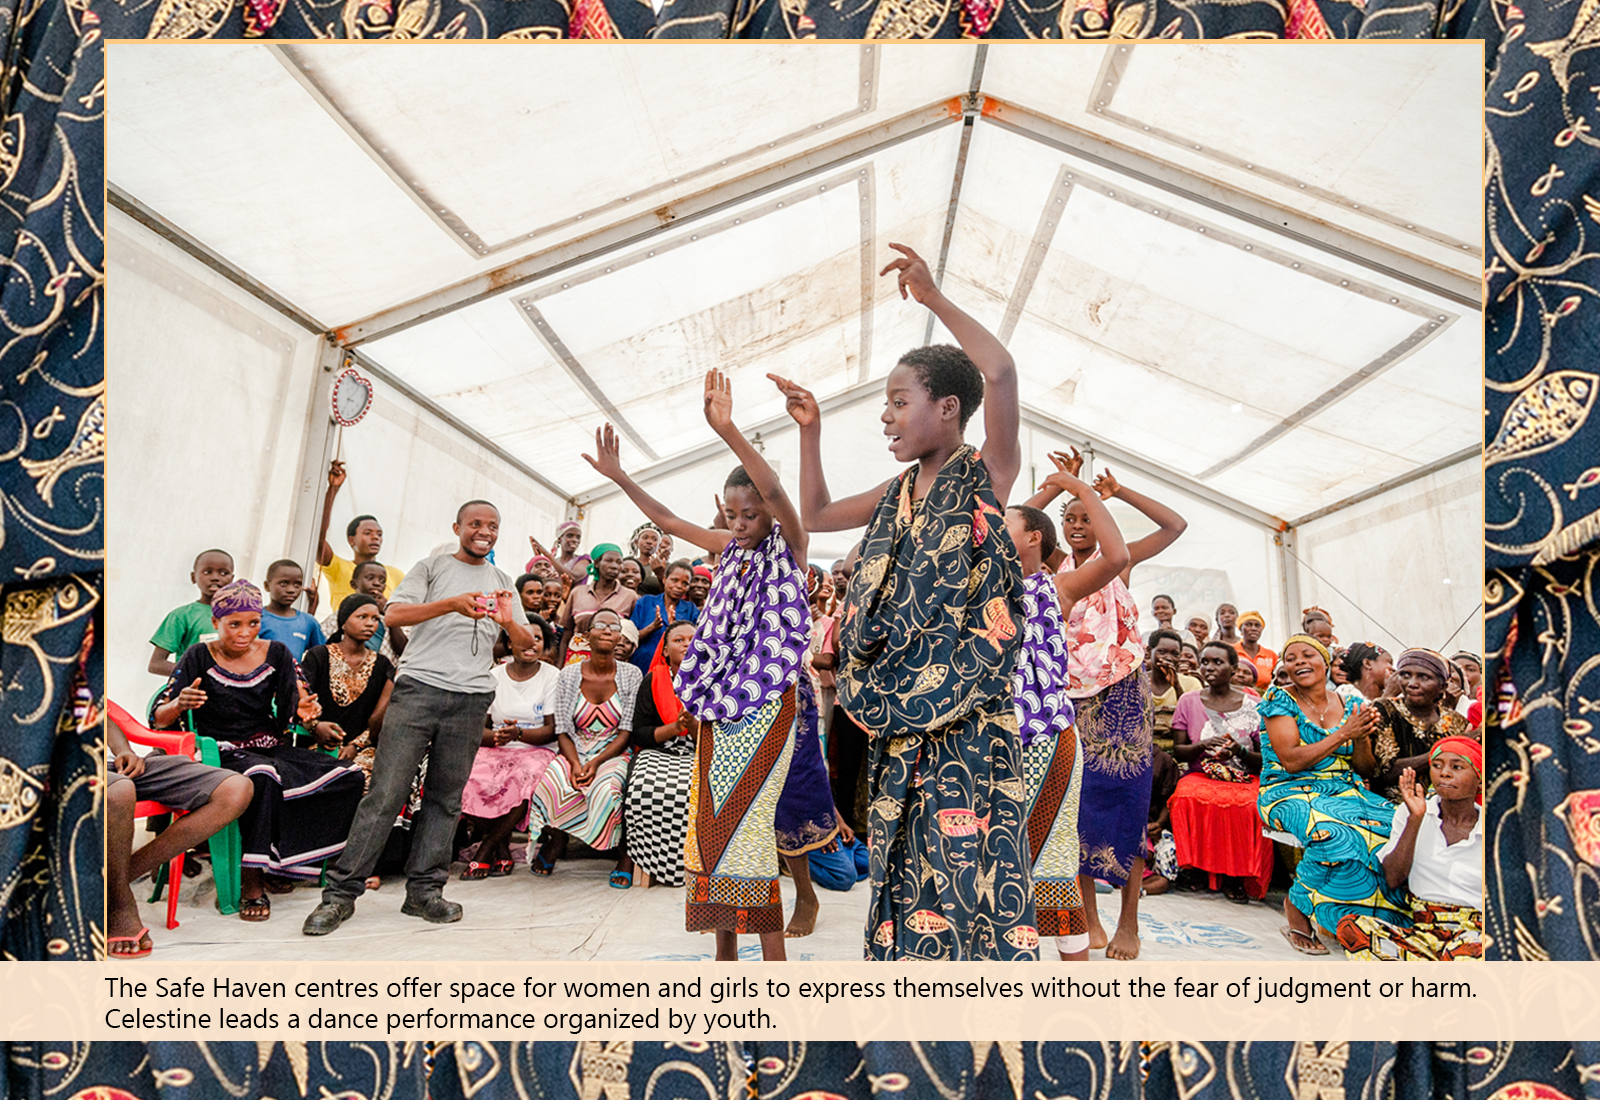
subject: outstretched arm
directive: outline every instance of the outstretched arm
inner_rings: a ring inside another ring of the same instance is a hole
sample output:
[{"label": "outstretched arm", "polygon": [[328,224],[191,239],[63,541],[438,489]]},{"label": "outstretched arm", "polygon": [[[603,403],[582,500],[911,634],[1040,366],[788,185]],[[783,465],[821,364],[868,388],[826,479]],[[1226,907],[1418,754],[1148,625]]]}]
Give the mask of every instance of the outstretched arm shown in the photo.
[{"label": "outstretched arm", "polygon": [[334,500],[347,475],[342,461],[334,460],[330,465],[318,536],[318,566],[330,565],[334,557],[334,552],[326,538],[331,519],[331,513]]},{"label": "outstretched arm", "polygon": [[808,542],[806,530],[793,503],[784,490],[777,474],[758,451],[745,438],[732,421],[731,382],[723,372],[714,368],[706,373],[704,395],[704,414],[708,423],[734,452],[762,498],[771,504],[775,518],[781,525],[784,539],[799,562],[805,562]]},{"label": "outstretched arm", "polygon": [[620,443],[615,429],[608,423],[596,431],[596,456],[584,454],[583,458],[600,473],[618,485],[651,522],[674,537],[710,551],[720,550],[728,541],[726,532],[715,532],[683,520],[632,480],[622,468],[620,461]]},{"label": "outstretched arm", "polygon": [[[1157,523],[1158,530],[1128,545],[1130,557],[1129,572],[1132,566],[1150,559],[1177,540],[1186,529],[1186,521],[1173,510],[1137,492],[1122,486],[1108,469],[1095,479],[1093,487],[1102,499],[1118,498]],[[1124,575],[1125,584],[1128,578]]]},{"label": "outstretched arm", "polygon": [[891,242],[889,247],[903,255],[883,268],[881,275],[897,270],[901,297],[911,296],[934,313],[982,374],[985,383],[983,404],[986,436],[981,453],[990,474],[997,500],[1006,500],[1020,468],[1019,411],[1017,373],[1009,352],[992,333],[954,304],[935,285],[927,263],[910,247]]},{"label": "outstretched arm", "polygon": [[892,478],[873,489],[836,501],[832,500],[827,487],[820,456],[820,411],[813,394],[793,381],[774,374],[767,374],[786,399],[786,409],[799,426],[801,462],[800,493],[801,513],[805,528],[810,532],[846,530],[866,525]]},{"label": "outstretched arm", "polygon": [[1103,503],[1090,487],[1064,468],[1059,469],[1046,480],[1046,485],[1054,484],[1058,490],[1076,495],[1084,505],[1099,546],[1100,556],[1067,573],[1055,573],[1052,578],[1065,615],[1073,603],[1099,590],[1129,567],[1130,554],[1119,528]]}]

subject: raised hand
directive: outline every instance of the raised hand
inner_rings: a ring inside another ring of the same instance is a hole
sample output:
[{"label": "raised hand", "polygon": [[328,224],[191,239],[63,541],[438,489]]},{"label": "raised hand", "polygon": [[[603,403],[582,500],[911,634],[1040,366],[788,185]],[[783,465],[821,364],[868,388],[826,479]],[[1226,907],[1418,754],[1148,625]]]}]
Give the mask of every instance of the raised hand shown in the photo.
[{"label": "raised hand", "polygon": [[1120,484],[1108,468],[1102,474],[1096,477],[1093,483],[1093,490],[1104,500],[1108,500],[1117,494],[1121,489]]},{"label": "raised hand", "polygon": [[1041,488],[1048,487],[1081,499],[1084,495],[1094,490],[1077,476],[1075,471],[1070,471],[1064,467],[1059,467],[1056,471],[1047,476],[1041,484]]},{"label": "raised hand", "polygon": [[910,247],[891,242],[889,247],[902,254],[903,258],[892,261],[880,271],[880,277],[892,271],[898,272],[898,286],[902,299],[913,296],[918,303],[923,303],[937,291],[931,272],[926,262]]},{"label": "raised hand", "polygon": [[1057,469],[1064,471],[1076,477],[1080,475],[1084,458],[1076,447],[1070,447],[1070,453],[1063,451],[1051,452],[1048,456]]},{"label": "raised hand", "polygon": [[620,440],[613,426],[608,421],[602,429],[597,429],[595,435],[596,456],[585,454],[581,455],[591,466],[608,479],[614,481],[625,475],[620,460]]},{"label": "raised hand", "polygon": [[328,484],[330,488],[337,490],[345,482],[347,475],[344,464],[341,460],[333,460],[330,465],[328,475]]},{"label": "raised hand", "polygon": [[1414,769],[1409,767],[1403,770],[1399,778],[1399,789],[1404,803],[1410,815],[1415,818],[1423,818],[1426,813],[1425,793],[1420,784],[1417,783]]},{"label": "raised hand", "polygon": [[719,495],[714,494],[714,499],[716,510],[715,515],[715,519],[710,527],[715,530],[729,530],[724,507]]},{"label": "raised hand", "polygon": [[707,421],[715,430],[719,431],[732,425],[733,404],[731,394],[731,381],[724,373],[716,369],[707,370],[705,378],[704,399],[704,414]]},{"label": "raised hand", "polygon": [[786,411],[802,429],[816,423],[820,417],[820,410],[814,395],[808,390],[789,379],[770,373],[766,376],[773,381],[786,400]]}]

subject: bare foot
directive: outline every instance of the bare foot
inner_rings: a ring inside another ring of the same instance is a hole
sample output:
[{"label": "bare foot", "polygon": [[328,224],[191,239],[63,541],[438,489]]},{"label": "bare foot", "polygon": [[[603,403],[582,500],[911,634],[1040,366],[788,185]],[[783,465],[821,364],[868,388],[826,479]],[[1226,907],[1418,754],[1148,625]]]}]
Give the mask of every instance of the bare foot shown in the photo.
[{"label": "bare foot", "polygon": [[365,880],[364,887],[365,891],[376,891],[380,888],[382,881],[381,877],[377,875],[372,875]]},{"label": "bare foot", "polygon": [[1089,950],[1102,950],[1108,946],[1109,938],[1103,927],[1099,925],[1093,925],[1089,932]]},{"label": "bare foot", "polygon": [[814,930],[819,908],[817,899],[813,896],[809,898],[798,898],[794,913],[785,930],[785,938],[796,938],[810,935]]},{"label": "bare foot", "polygon": [[1107,946],[1106,955],[1107,959],[1130,960],[1138,958],[1140,948],[1140,942],[1135,924],[1122,923]]}]

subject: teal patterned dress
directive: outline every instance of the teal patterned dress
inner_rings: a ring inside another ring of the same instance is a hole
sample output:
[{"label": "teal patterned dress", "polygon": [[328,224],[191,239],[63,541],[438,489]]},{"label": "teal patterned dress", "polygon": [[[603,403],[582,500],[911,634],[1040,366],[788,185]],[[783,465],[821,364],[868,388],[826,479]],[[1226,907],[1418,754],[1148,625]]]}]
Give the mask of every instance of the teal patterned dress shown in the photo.
[{"label": "teal patterned dress", "polygon": [[868,767],[871,899],[865,936],[868,959],[1036,959],[1038,939],[1026,837],[1027,805],[1011,679],[1025,614],[1021,568],[979,453],[965,444],[946,461],[923,500],[913,501],[914,467],[889,486],[868,524],[861,556],[850,582],[840,633],[839,703],[871,737]]},{"label": "teal patterned dress", "polygon": [[[1295,907],[1325,929],[1333,930],[1346,914],[1375,916],[1392,924],[1410,925],[1406,887],[1389,888],[1376,854],[1390,836],[1394,806],[1367,788],[1350,763],[1355,748],[1348,742],[1307,770],[1290,773],[1279,760],[1267,736],[1261,739],[1263,761],[1258,809],[1267,828],[1295,836],[1305,849],[1288,896]],[[1257,708],[1261,717],[1290,716],[1295,719],[1303,744],[1323,740],[1332,731],[1315,725],[1286,691],[1272,686]],[[1345,697],[1341,724],[1355,708],[1355,700]]]}]

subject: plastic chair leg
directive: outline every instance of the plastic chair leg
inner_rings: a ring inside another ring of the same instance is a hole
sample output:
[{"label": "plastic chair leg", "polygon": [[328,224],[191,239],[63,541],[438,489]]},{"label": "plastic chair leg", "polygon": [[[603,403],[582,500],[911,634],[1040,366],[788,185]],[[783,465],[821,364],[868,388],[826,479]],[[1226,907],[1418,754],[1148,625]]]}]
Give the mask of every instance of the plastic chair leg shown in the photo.
[{"label": "plastic chair leg", "polygon": [[[237,821],[230,823],[209,838],[209,842],[214,880],[217,891],[219,911],[226,916],[236,915],[239,910],[241,891],[242,840]],[[220,767],[220,754],[214,739],[198,736],[197,745],[201,763]]]}]

